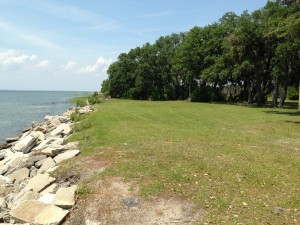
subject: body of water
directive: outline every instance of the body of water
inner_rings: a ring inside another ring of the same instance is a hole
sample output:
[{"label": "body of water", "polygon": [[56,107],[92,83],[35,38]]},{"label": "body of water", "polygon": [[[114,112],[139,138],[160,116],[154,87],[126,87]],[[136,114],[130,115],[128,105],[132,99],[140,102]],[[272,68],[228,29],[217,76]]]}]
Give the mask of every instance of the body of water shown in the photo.
[{"label": "body of water", "polygon": [[32,121],[43,122],[44,115],[57,115],[62,113],[74,105],[68,101],[70,98],[78,96],[84,94],[80,92],[47,91],[8,91],[0,90],[0,143],[4,142],[5,138],[19,135],[22,130],[31,126]]}]

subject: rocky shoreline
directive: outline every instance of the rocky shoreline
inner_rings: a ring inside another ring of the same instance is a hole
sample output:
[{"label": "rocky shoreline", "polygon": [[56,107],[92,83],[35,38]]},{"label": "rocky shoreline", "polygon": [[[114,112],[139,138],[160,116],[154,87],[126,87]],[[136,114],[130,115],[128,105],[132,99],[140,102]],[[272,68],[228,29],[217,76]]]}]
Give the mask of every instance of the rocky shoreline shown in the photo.
[{"label": "rocky shoreline", "polygon": [[67,138],[71,135],[73,122],[70,115],[77,110],[79,114],[89,113],[92,109],[88,106],[78,108],[72,108],[60,115],[54,116],[45,116],[45,122],[41,123],[33,122],[32,127],[25,130],[17,137],[7,138],[6,143],[0,145],[0,224],[25,224],[52,225],[61,224],[75,203],[75,193],[77,186],[69,183],[58,183],[55,178],[51,176],[51,172],[58,168],[61,163],[80,154],[80,153],[75,142],[66,143]]}]

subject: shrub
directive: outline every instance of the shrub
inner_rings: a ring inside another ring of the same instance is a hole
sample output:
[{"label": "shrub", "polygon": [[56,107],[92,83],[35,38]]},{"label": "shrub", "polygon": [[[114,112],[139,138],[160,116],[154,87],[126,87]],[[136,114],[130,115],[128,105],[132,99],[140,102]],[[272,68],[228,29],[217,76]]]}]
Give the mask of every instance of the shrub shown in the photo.
[{"label": "shrub", "polygon": [[293,87],[290,87],[289,86],[288,91],[287,95],[288,99],[293,100],[298,100],[299,98],[299,92],[298,88]]},{"label": "shrub", "polygon": [[200,87],[198,87],[193,91],[191,99],[192,102],[208,102],[212,100],[211,97],[211,89],[210,87],[202,86]]},{"label": "shrub", "polygon": [[103,94],[96,92],[94,92],[89,98],[88,96],[88,101],[90,105],[98,104],[101,103],[101,102],[103,98]]}]

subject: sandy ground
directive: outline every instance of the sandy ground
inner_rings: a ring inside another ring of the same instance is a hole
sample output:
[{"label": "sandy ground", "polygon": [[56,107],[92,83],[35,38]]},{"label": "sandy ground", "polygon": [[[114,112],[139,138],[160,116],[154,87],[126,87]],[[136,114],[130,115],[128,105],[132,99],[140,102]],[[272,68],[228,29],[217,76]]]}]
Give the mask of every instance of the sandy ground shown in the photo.
[{"label": "sandy ground", "polygon": [[[109,161],[101,160],[100,156],[92,155],[94,156],[85,156],[75,163],[74,169],[68,173],[65,173],[62,179],[69,179],[70,182],[89,182],[89,186],[92,191],[86,198],[77,199],[77,203],[63,224],[68,224],[105,225],[111,224],[134,225],[140,224],[151,225],[174,224],[199,224],[204,216],[206,211],[197,208],[196,206],[188,201],[172,198],[155,197],[149,201],[142,200],[139,196],[139,190],[132,188],[131,182],[125,182],[124,179],[118,177],[101,179],[91,179],[92,176],[102,171],[107,167],[111,165]],[[84,170],[81,166],[85,166]]]}]

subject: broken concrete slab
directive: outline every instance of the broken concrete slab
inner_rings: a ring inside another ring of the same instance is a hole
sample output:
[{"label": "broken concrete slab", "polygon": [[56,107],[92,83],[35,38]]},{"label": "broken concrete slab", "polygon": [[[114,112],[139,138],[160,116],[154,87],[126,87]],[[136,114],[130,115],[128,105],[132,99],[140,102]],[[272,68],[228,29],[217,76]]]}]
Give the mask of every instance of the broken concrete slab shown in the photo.
[{"label": "broken concrete slab", "polygon": [[44,162],[42,166],[41,166],[37,172],[38,173],[42,173],[55,166],[56,164],[54,160],[50,157],[48,157]]},{"label": "broken concrete slab", "polygon": [[40,168],[47,159],[47,157],[48,156],[42,155],[46,157],[45,158],[40,160],[35,163],[35,167],[38,168]]},{"label": "broken concrete slab", "polygon": [[57,155],[63,152],[64,151],[66,150],[62,147],[64,146],[58,146],[56,147],[50,147],[46,148],[41,151],[41,154],[48,156],[52,156],[52,157]]},{"label": "broken concrete slab", "polygon": [[37,200],[41,202],[42,202],[46,204],[51,204],[53,203],[55,194],[47,193],[43,195],[41,195],[41,197]]},{"label": "broken concrete slab", "polygon": [[54,201],[53,201],[55,205],[60,207],[64,209],[68,209],[72,207],[75,203],[75,192],[77,188],[77,185],[76,185],[69,187],[65,188],[63,187],[59,188],[54,197]]},{"label": "broken concrete slab", "polygon": [[18,170],[7,176],[9,178],[11,178],[9,179],[16,181],[13,183],[18,184],[23,180],[24,180],[24,179],[29,177],[30,170],[27,168],[23,168],[19,170]]},{"label": "broken concrete slab", "polygon": [[54,156],[54,161],[57,163],[59,163],[65,160],[70,159],[80,154],[80,150],[70,150],[65,152],[61,154],[60,154],[55,157]]},{"label": "broken concrete slab", "polygon": [[67,123],[63,123],[61,124],[53,130],[50,134],[52,136],[57,136],[62,134],[66,135],[70,133],[71,131],[70,125],[66,124]]},{"label": "broken concrete slab", "polygon": [[16,194],[11,202],[9,202],[9,207],[11,208],[15,207],[21,203],[21,202],[31,200],[37,200],[39,196],[38,194],[29,189],[25,188],[24,188],[17,194]]},{"label": "broken concrete slab", "polygon": [[9,137],[11,138],[7,138],[5,139],[6,143],[9,143],[18,141],[20,137]]},{"label": "broken concrete slab", "polygon": [[13,180],[7,177],[0,175],[0,184],[12,184],[13,182]]},{"label": "broken concrete slab", "polygon": [[28,153],[37,143],[38,140],[44,138],[45,138],[41,132],[31,132],[31,133],[22,139],[21,139],[11,148],[15,151],[19,151],[24,153]]},{"label": "broken concrete slab", "polygon": [[12,218],[13,219],[17,222],[24,223],[28,223],[45,225],[48,224],[55,225],[60,224],[65,217],[68,213],[68,211],[52,205],[48,205],[44,203],[40,202],[36,200],[30,200],[28,201],[24,201],[22,202],[17,206],[11,210],[10,214]]},{"label": "broken concrete slab", "polygon": [[58,167],[59,169],[59,166],[55,166],[51,168],[44,172],[51,174],[50,173],[54,172]]},{"label": "broken concrete slab", "polygon": [[29,180],[27,185],[26,188],[28,189],[32,189],[34,192],[39,193],[53,183],[56,179],[50,176],[50,175],[46,173],[44,174],[39,174],[35,176]]},{"label": "broken concrete slab", "polygon": [[54,193],[54,192],[57,188],[58,185],[55,183],[54,183],[48,187],[41,192],[40,191],[40,195],[43,195],[49,193]]}]

